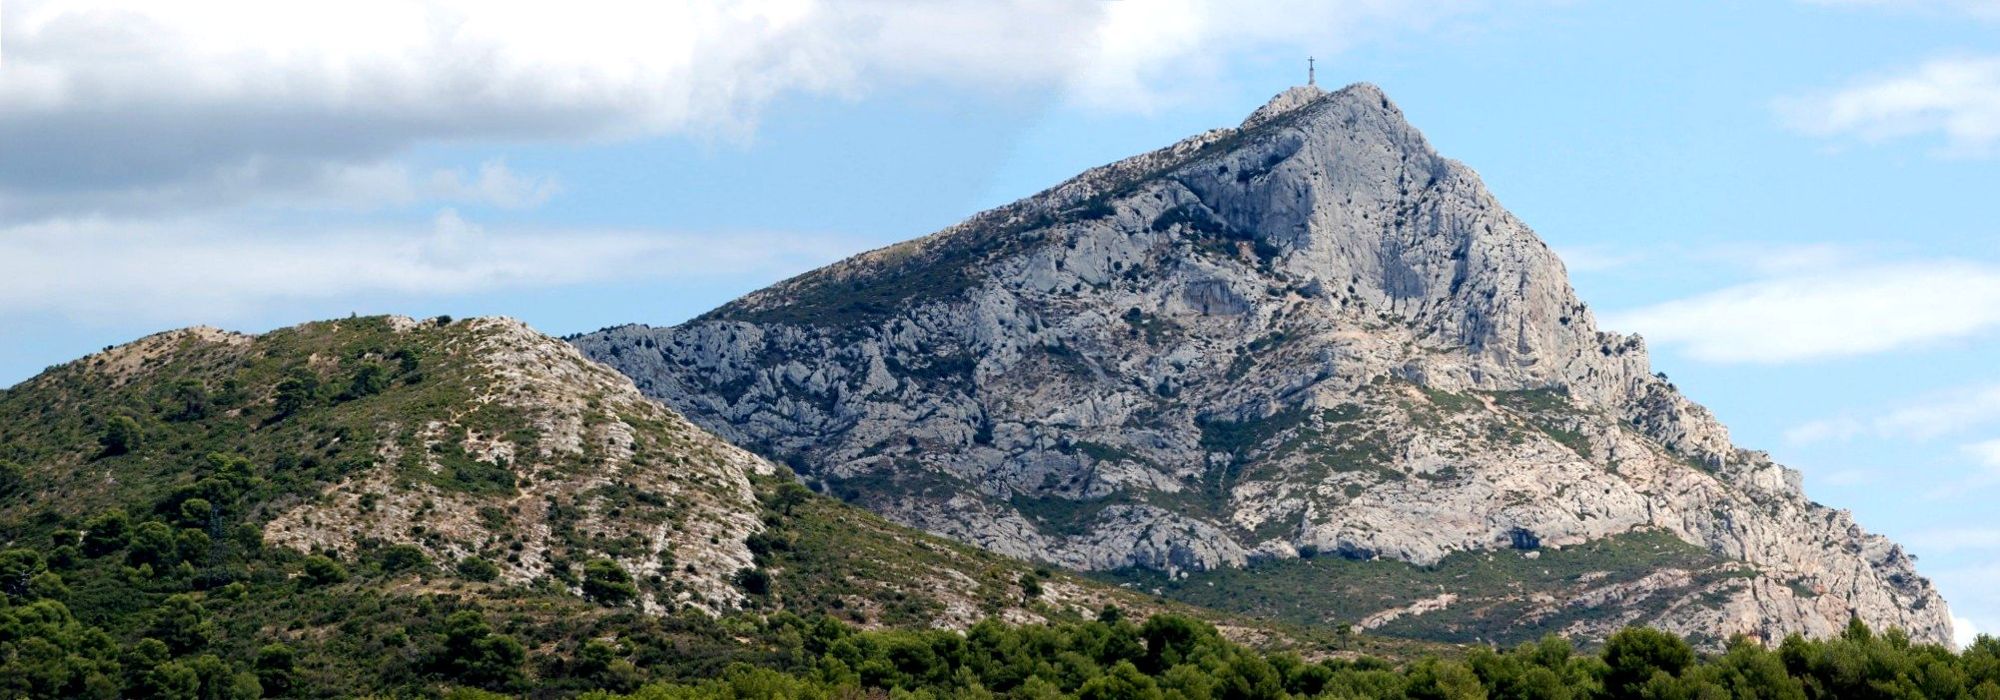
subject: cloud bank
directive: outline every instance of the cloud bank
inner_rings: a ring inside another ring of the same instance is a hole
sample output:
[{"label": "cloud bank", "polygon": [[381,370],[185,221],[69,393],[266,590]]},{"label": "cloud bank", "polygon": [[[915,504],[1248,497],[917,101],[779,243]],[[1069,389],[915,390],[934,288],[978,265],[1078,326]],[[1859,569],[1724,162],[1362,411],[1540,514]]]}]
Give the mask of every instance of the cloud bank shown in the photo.
[{"label": "cloud bank", "polygon": [[1227,61],[1250,52],[1325,53],[1375,37],[1431,26],[1469,12],[1472,3],[1452,0],[1269,3],[1244,13],[1219,0],[1107,3],[1051,1],[912,3],[826,0],[696,1],[652,4],[370,0],[329,4],[194,0],[164,4],[134,0],[12,0],[0,5],[0,144],[0,222],[80,214],[143,214],[266,201],[365,201],[374,186],[420,190],[423,179],[398,184],[386,163],[417,145],[606,139],[673,133],[725,139],[750,133],[765,106],[783,95],[854,97],[878,89],[915,85],[996,94],[1042,91],[1087,109],[1144,112],[1203,91]]},{"label": "cloud bank", "polygon": [[829,262],[852,250],[854,243],[827,236],[750,232],[707,234],[654,231],[513,229],[489,230],[445,209],[424,226],[340,227],[302,231],[274,230],[198,219],[140,224],[101,220],[45,222],[0,229],[0,314],[53,313],[97,322],[214,323],[285,303],[388,295],[443,295],[662,276],[690,279],[732,274],[784,275]]},{"label": "cloud bank", "polygon": [[440,209],[532,209],[562,192],[561,181],[495,160],[455,167],[415,166],[418,149],[496,154],[521,145],[565,145],[665,136],[711,141],[748,138],[772,102],[791,96],[846,99],[911,88],[952,91],[955,98],[1054,100],[1089,111],[1143,113],[1219,90],[1229,62],[1274,53],[1301,58],[1454,21],[1477,10],[1475,0],[1281,0],[1248,13],[1220,0],[1113,3],[1058,1],[697,0],[655,4],[373,0],[328,4],[201,0],[6,0],[0,11],[0,268],[0,314],[47,313],[86,319],[219,322],[286,301],[378,294],[415,296],[738,271],[769,275],[831,260],[853,246],[847,241],[796,233],[706,234],[644,230],[482,229],[449,212],[430,225],[325,223]]},{"label": "cloud bank", "polygon": [[1984,19],[2000,19],[2000,0],[1805,0],[1806,4],[1876,9],[1917,13],[1931,15],[1961,15]]}]

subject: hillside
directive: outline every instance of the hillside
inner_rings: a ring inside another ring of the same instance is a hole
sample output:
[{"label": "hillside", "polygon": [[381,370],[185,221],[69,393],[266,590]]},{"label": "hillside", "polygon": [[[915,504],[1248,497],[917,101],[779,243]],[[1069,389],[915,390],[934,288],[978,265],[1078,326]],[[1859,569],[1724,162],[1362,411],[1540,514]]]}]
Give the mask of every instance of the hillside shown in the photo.
[{"label": "hillside", "polygon": [[[620,326],[572,340],[707,430],[797,470],[810,484],[897,521],[1005,554],[1083,570],[1172,578],[1160,593],[1269,613],[1240,596],[1214,601],[1190,593],[1189,580],[1261,587],[1261,571],[1277,589],[1307,595],[1297,619],[1360,625],[1395,615],[1399,632],[1461,641],[1526,639],[1549,629],[1594,640],[1627,623],[1655,624],[1717,645],[1731,635],[1837,634],[1852,616],[1932,642],[1950,641],[1947,607],[1900,547],[1803,495],[1797,473],[1733,444],[1724,426],[1651,369],[1642,339],[1599,329],[1553,252],[1493,198],[1470,168],[1439,155],[1378,88],[1359,84],[1329,94],[1309,85],[1284,92],[1240,124],[1109,165],[924,238],[869,252],[766,288],[675,327]],[[1545,580],[1530,563],[1493,570],[1516,578],[1458,590],[1390,591],[1366,607],[1322,592],[1349,588],[1342,580],[1424,581],[1403,573],[1489,557],[1531,561],[1561,549],[1563,578]],[[1299,564],[1328,554],[1347,561],[1336,567]],[[1653,547],[1658,532],[1688,547]]]},{"label": "hillside", "polygon": [[637,393],[628,380],[513,320],[370,317],[307,324],[252,336],[199,328],[159,334],[61,365],[0,394],[0,695],[48,697],[177,696],[175,688],[214,697],[430,694],[455,684],[545,695],[711,676],[732,662],[785,666],[799,625],[962,629],[989,617],[1023,623],[1089,619],[1111,605],[1139,614],[1180,610],[1223,624],[1238,639],[1306,648],[1408,655],[1423,646],[1357,635],[1312,637],[1167,604],[1102,583],[1046,570],[913,531],[802,489],[783,469],[719,440]]}]

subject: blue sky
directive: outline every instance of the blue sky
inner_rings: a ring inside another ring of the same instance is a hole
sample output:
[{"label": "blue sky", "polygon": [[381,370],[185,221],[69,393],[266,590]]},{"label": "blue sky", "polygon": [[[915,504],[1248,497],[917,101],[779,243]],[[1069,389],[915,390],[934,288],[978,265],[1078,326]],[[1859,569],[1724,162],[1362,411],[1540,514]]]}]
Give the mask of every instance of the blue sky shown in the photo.
[{"label": "blue sky", "polygon": [[1303,79],[1303,56],[1318,55],[1322,84],[1378,83],[1442,152],[1474,167],[1503,202],[1558,249],[1604,326],[1648,336],[1657,367],[1726,420],[1737,439],[1806,472],[1809,494],[1910,546],[1968,628],[2000,628],[2000,341],[2000,1],[1852,0],[1663,3],[1547,2],[1149,3],[683,4],[637,9],[587,4],[551,11],[454,2],[360,2],[301,16],[222,4],[10,1],[0,8],[0,386],[100,347],[179,325],[204,324],[253,331],[352,312],[516,316],[558,335],[626,322],[673,323],[773,281],[854,252],[921,235],[1099,164],[1237,121],[1272,94]]}]

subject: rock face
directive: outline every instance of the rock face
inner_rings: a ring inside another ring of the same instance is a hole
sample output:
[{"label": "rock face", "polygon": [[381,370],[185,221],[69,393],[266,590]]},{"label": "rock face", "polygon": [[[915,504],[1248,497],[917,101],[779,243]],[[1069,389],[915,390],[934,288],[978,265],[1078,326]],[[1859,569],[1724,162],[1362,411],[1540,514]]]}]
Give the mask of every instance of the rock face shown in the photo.
[{"label": "rock face", "polygon": [[855,257],[761,290],[675,328],[615,327],[573,341],[709,431],[793,466],[810,483],[908,524],[1016,556],[1085,569],[1207,570],[1319,552],[1430,564],[1453,552],[1563,547],[1642,529],[1662,530],[1750,568],[1633,610],[1630,619],[1708,635],[1832,634],[1853,614],[1873,625],[1902,627],[1916,639],[1950,643],[1947,608],[1901,548],[1801,494],[1797,474],[1733,443],[1715,418],[1651,372],[1641,339],[1598,330],[1551,250],[1493,199],[1470,169],[1438,155],[1377,88],[1361,84],[1328,94],[1307,86],[1283,93],[1235,129],[1219,129],[1104,167],[936,234]]}]

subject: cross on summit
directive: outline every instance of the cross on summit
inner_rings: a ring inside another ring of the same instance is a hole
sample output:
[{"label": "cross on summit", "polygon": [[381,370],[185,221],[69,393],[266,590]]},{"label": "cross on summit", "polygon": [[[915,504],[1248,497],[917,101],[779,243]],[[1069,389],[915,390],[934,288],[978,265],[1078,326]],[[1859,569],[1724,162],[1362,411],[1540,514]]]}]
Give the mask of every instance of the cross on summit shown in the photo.
[{"label": "cross on summit", "polygon": [[1312,56],[1308,56],[1308,86],[1315,85],[1315,68],[1314,64],[1315,60]]}]

